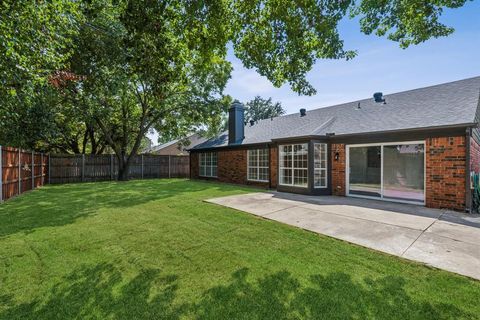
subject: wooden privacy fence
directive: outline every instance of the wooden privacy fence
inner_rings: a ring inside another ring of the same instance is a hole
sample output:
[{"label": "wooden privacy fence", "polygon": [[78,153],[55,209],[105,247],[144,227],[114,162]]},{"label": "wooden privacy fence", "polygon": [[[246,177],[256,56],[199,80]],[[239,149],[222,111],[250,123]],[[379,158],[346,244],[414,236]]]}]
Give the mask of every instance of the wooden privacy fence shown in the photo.
[{"label": "wooden privacy fence", "polygon": [[14,148],[0,146],[0,203],[22,193],[36,188],[43,185],[47,182],[48,164],[49,156],[42,153],[31,152]]},{"label": "wooden privacy fence", "polygon": [[[85,182],[116,180],[118,173],[118,159],[113,155],[50,155],[49,178],[49,183],[54,184],[64,183]],[[132,158],[129,170],[129,178],[138,179],[171,178],[188,178],[190,174],[189,165],[189,156],[148,155],[137,155]]]},{"label": "wooden privacy fence", "polygon": [[[113,155],[51,155],[27,151],[15,148],[0,146],[0,203],[13,197],[48,183],[57,184],[63,183],[86,182],[116,180],[118,173],[118,159]],[[186,178],[190,177],[189,162],[189,156],[147,155],[137,155],[132,158],[129,170],[129,178],[138,179],[171,178]]]}]

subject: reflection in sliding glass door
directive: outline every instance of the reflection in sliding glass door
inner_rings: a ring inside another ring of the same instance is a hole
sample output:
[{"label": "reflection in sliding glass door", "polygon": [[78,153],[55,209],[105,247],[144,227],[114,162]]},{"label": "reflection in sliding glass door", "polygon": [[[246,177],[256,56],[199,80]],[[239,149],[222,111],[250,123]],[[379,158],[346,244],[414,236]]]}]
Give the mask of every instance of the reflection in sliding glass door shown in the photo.
[{"label": "reflection in sliding glass door", "polygon": [[350,167],[349,182],[349,193],[353,195],[360,195],[374,197],[381,197],[381,146],[363,146],[361,147],[351,147],[349,151],[349,163]]},{"label": "reflection in sliding glass door", "polygon": [[424,144],[404,144],[402,145],[387,145],[383,146],[383,157],[384,161],[383,178],[383,194],[384,198],[404,200],[419,202],[424,202]]}]

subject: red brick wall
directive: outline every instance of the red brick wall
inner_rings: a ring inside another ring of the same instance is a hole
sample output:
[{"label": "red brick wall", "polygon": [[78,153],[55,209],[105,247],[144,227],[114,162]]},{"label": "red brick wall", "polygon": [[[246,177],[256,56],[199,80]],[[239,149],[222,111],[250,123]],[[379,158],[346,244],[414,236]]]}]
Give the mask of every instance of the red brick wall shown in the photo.
[{"label": "red brick wall", "polygon": [[453,137],[430,138],[426,140],[426,206],[436,208],[445,208],[459,210],[465,210],[466,156],[465,136]]},{"label": "red brick wall", "polygon": [[190,155],[190,177],[193,178],[198,178],[199,176],[199,154],[195,152],[191,152]]},{"label": "red brick wall", "polygon": [[[247,149],[232,149],[228,150],[221,150],[217,152],[217,163],[218,169],[217,173],[218,177],[214,179],[218,181],[237,184],[252,185],[263,187],[269,187],[271,183],[265,182],[248,181],[247,176]],[[277,164],[276,147],[270,150],[271,160],[270,166],[271,174],[272,187],[276,187],[277,177]],[[199,176],[199,168],[198,153],[194,152],[190,154],[191,172],[191,178],[204,178]]]},{"label": "red brick wall", "polygon": [[480,172],[480,144],[472,138],[470,140],[470,170],[475,172],[478,173]]},{"label": "red brick wall", "polygon": [[[332,195],[344,196],[346,195],[345,184],[345,180],[346,178],[345,173],[346,163],[346,159],[345,144],[332,144],[331,149],[331,156],[332,170],[331,174],[332,180],[331,184],[332,188]],[[338,151],[339,159],[335,161],[335,155]]]},{"label": "red brick wall", "polygon": [[278,146],[274,146],[270,148],[270,173],[271,187],[276,189],[278,180],[277,176],[278,170]]},{"label": "red brick wall", "polygon": [[247,184],[247,149],[242,149],[240,150],[236,149],[232,150],[220,151],[218,153],[218,181],[222,182],[226,182],[240,184]]}]

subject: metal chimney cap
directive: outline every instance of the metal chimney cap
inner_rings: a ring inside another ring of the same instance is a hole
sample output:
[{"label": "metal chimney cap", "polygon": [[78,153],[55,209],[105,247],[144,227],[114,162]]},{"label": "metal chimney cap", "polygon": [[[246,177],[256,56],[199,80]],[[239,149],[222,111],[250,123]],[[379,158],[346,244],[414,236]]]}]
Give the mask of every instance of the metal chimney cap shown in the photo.
[{"label": "metal chimney cap", "polygon": [[300,111],[300,115],[301,117],[306,116],[306,109],[305,108],[301,108]]},{"label": "metal chimney cap", "polygon": [[242,104],[239,100],[235,99],[232,104],[230,108],[241,108],[243,109],[244,107],[243,102]]},{"label": "metal chimney cap", "polygon": [[253,126],[255,124],[255,120],[252,119],[248,122],[250,122],[250,126]]}]

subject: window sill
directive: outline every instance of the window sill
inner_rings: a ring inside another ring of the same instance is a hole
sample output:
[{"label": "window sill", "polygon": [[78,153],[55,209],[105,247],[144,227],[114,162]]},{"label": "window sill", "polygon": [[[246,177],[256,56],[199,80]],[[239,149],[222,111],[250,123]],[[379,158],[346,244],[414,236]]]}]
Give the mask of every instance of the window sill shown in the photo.
[{"label": "window sill", "polygon": [[279,186],[291,187],[304,189],[308,189],[308,185],[306,186],[301,186],[290,184],[285,184],[279,183]]}]

